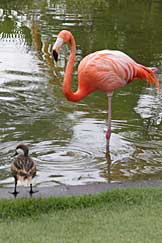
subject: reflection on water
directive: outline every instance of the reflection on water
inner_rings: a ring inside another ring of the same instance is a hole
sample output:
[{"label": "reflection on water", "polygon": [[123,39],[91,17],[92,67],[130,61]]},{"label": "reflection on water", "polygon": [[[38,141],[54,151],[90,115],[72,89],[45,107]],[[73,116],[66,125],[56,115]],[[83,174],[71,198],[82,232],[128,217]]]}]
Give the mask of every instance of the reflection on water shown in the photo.
[{"label": "reflection on water", "polygon": [[133,57],[138,61],[148,66],[158,66],[161,81],[162,46],[159,37],[162,31],[156,23],[161,23],[161,1],[150,1],[145,4],[138,1],[131,3],[127,1],[86,1],[62,0],[56,1],[52,0],[31,1],[20,1],[15,0],[7,3],[3,0],[0,9],[0,129],[0,186],[9,186],[13,185],[13,179],[10,175],[10,164],[12,155],[17,144],[21,142],[29,144],[31,155],[38,163],[38,174],[34,181],[36,185],[44,186],[62,184],[84,184],[96,182],[108,182],[145,179],[162,179],[162,112],[161,107],[162,95],[156,93],[155,87],[147,87],[143,81],[138,81],[116,92],[113,97],[113,108],[112,135],[110,145],[110,150],[106,150],[105,132],[107,115],[107,96],[100,92],[95,92],[77,104],[69,102],[65,99],[62,93],[62,83],[65,67],[69,53],[68,47],[64,47],[60,54],[60,58],[56,68],[51,57],[51,47],[59,31],[65,28],[71,30],[76,38],[77,48],[76,65],[73,78],[73,88],[77,88],[77,66],[81,59],[90,52],[105,48],[120,49]]}]

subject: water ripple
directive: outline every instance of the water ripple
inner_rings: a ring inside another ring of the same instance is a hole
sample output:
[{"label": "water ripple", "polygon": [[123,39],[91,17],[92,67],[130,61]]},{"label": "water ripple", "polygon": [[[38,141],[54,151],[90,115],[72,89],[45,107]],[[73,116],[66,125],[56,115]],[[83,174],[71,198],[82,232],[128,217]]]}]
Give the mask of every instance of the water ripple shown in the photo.
[{"label": "water ripple", "polygon": [[[38,167],[38,174],[34,182],[38,186],[44,186],[62,184],[84,184],[96,182],[110,182],[128,180],[153,179],[162,179],[161,173],[162,155],[162,123],[161,108],[162,98],[161,94],[157,95],[155,89],[142,87],[136,82],[115,93],[113,97],[112,132],[110,144],[110,153],[107,157],[105,134],[107,119],[107,98],[103,93],[95,92],[79,103],[71,103],[65,99],[62,93],[62,82],[65,68],[70,49],[66,47],[61,50],[57,68],[53,63],[50,53],[54,41],[59,31],[66,27],[74,33],[77,43],[76,64],[73,77],[74,90],[77,86],[77,65],[84,56],[90,52],[102,48],[121,48],[129,53],[132,49],[132,56],[138,57],[136,51],[142,49],[142,54],[139,54],[138,58],[145,63],[156,64],[156,60],[161,65],[161,44],[156,35],[160,29],[152,33],[157,45],[152,45],[153,41],[149,42],[148,37],[144,38],[144,28],[141,35],[138,35],[140,28],[130,21],[135,18],[129,18],[130,27],[122,28],[126,25],[121,21],[121,16],[115,14],[119,6],[114,4],[112,9],[111,4],[95,2],[86,4],[87,10],[82,0],[71,5],[71,1],[46,1],[45,5],[38,7],[35,3],[16,6],[10,1],[9,5],[2,4],[0,11],[1,28],[0,39],[0,133],[0,186],[13,186],[13,179],[10,174],[10,165],[14,149],[18,143],[23,142],[29,144],[31,156],[36,160]],[[131,46],[130,31],[131,24],[138,42]],[[115,21],[107,21],[107,10],[114,11]],[[143,23],[147,24],[146,14],[142,19]],[[141,43],[149,43],[141,49]],[[159,22],[162,16],[159,11]],[[158,7],[156,13],[156,19],[158,16]],[[120,9],[122,13],[122,3]]]}]

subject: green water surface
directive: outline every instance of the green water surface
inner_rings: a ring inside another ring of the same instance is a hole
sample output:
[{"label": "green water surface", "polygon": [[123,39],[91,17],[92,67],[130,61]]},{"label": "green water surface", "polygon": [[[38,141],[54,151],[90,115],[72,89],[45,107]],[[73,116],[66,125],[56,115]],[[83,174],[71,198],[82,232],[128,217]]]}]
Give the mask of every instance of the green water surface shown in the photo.
[{"label": "green water surface", "polygon": [[77,67],[81,59],[86,55],[97,50],[106,49],[118,49],[125,52],[138,62],[148,66],[156,66],[159,70],[158,76],[161,84],[162,74],[162,1],[158,0],[129,1],[109,0],[80,0],[76,1],[72,0],[0,0],[0,186],[13,186],[13,179],[10,174],[10,165],[16,145],[22,142],[29,145],[31,155],[36,161],[38,165],[38,173],[34,183],[38,186],[49,186],[61,184],[84,184],[96,182],[109,182],[130,180],[155,179],[162,179],[162,93],[157,94],[155,86],[149,87],[144,80],[139,80],[115,92],[113,98],[112,134],[110,145],[111,166],[106,159],[105,152],[106,143],[104,130],[107,122],[107,96],[101,92],[95,92],[78,103],[74,103],[67,101],[62,92],[62,82],[64,74],[64,70],[69,54],[68,45],[62,48],[57,66],[53,62],[51,55],[51,49],[58,33],[63,29],[70,30],[74,35],[77,46],[77,52],[76,63],[73,78],[73,89],[77,89]]}]

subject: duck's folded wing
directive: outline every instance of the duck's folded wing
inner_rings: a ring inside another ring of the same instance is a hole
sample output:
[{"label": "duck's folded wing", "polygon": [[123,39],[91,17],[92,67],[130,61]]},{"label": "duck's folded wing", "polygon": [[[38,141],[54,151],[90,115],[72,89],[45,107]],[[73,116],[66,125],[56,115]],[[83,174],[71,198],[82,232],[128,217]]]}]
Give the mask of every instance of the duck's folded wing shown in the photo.
[{"label": "duck's folded wing", "polygon": [[28,158],[27,159],[23,158],[24,159],[20,158],[17,158],[12,162],[11,167],[11,171],[13,175],[14,177],[14,175],[27,176],[27,177],[30,176],[35,176],[36,172],[36,165],[34,161],[32,159]]}]

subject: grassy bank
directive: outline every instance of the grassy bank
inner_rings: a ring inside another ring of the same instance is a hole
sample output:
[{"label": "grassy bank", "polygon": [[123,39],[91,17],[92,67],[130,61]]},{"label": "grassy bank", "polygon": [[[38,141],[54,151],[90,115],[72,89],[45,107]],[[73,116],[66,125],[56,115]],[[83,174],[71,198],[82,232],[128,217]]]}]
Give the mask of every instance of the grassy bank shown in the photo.
[{"label": "grassy bank", "polygon": [[103,242],[161,242],[162,236],[162,190],[161,186],[156,188],[137,188],[117,189],[94,196],[68,197],[41,199],[1,200],[0,203],[0,242],[35,242],[43,243],[46,242],[57,242],[61,243],[68,242],[83,242],[87,243],[96,242],[98,243]]}]

